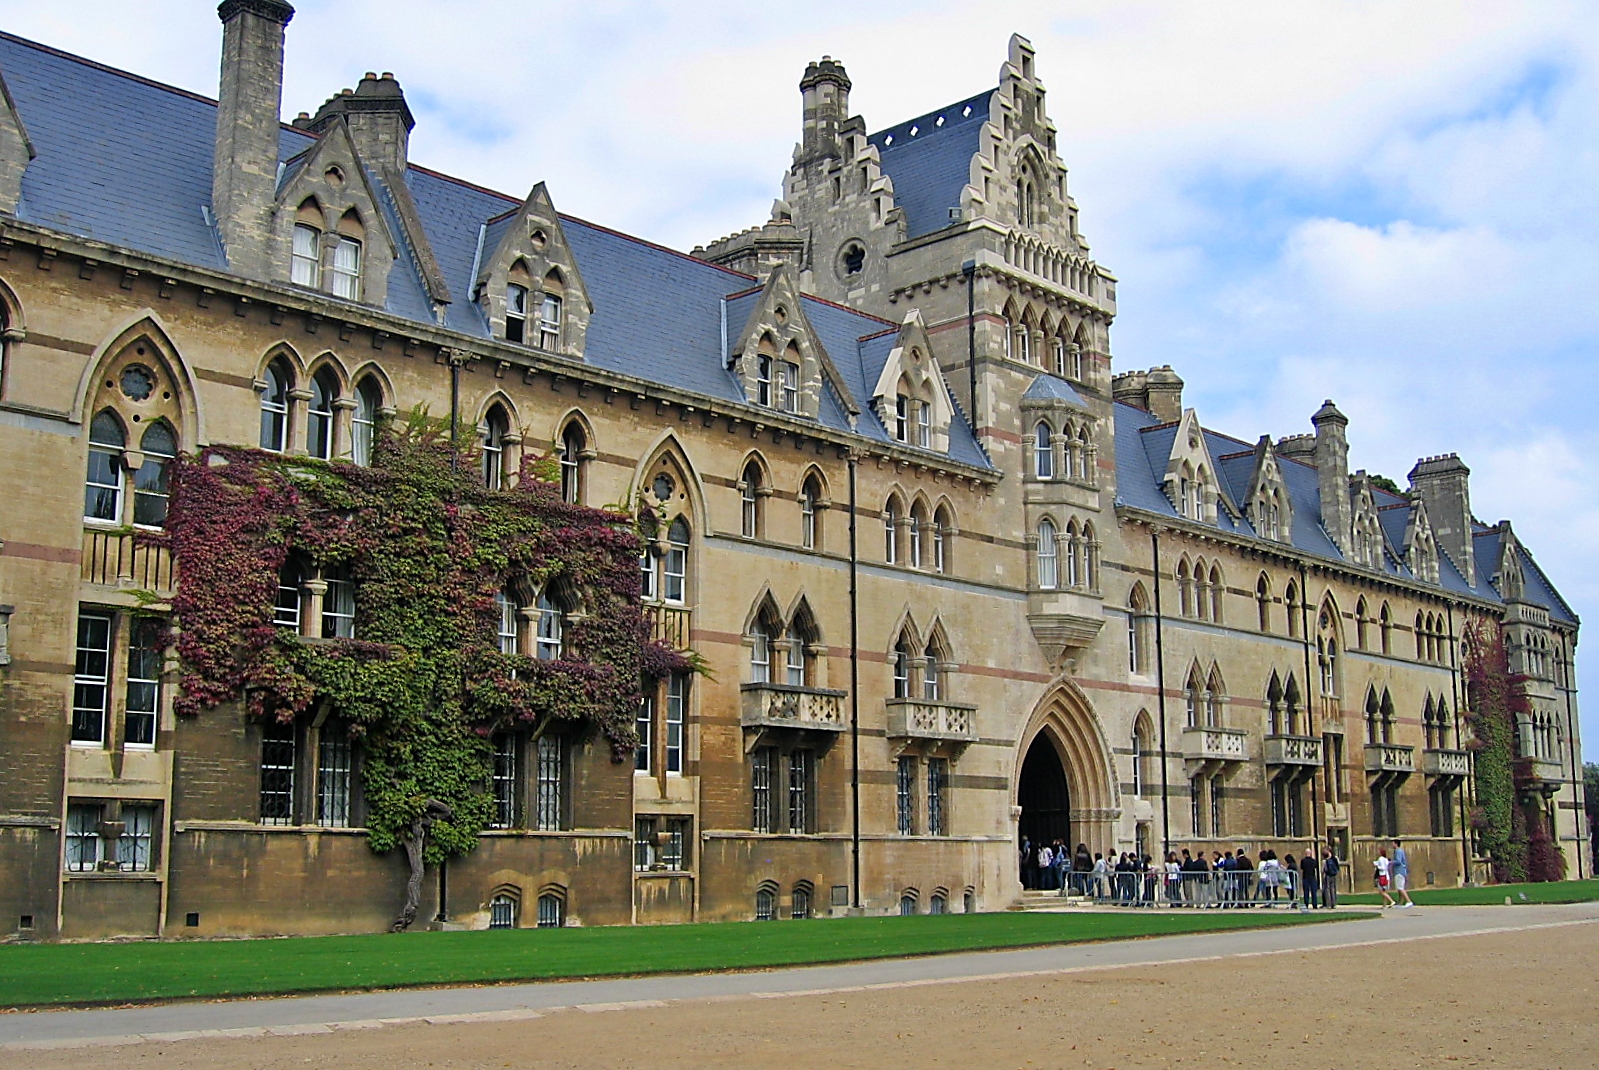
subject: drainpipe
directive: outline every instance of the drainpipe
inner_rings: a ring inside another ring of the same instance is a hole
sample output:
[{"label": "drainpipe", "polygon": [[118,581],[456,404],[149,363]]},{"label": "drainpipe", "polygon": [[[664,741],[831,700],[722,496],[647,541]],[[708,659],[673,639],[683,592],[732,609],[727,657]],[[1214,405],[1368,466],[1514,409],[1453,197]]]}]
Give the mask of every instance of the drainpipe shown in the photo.
[{"label": "drainpipe", "polygon": [[[1575,663],[1562,657],[1561,662],[1564,667],[1561,690],[1564,692],[1567,716],[1567,745],[1573,772],[1573,798],[1577,806],[1575,825],[1577,848],[1578,878],[1584,879],[1583,853],[1590,848],[1583,838],[1583,822],[1586,816],[1585,797],[1585,780],[1577,747],[1576,727],[1572,702],[1571,671]],[[1558,820],[1556,820],[1556,841],[1558,847]],[[1561,656],[1565,646],[1562,642]]]},{"label": "drainpipe", "polygon": [[[1450,645],[1451,687],[1454,711],[1453,716],[1453,726],[1457,747],[1464,748],[1461,744],[1461,691],[1457,656],[1458,648],[1453,620],[1453,602],[1448,602],[1446,608]],[[1469,770],[1468,777],[1462,778],[1461,787],[1457,797],[1457,807],[1459,815],[1463,884],[1468,887],[1472,884],[1471,861],[1465,802],[1469,780]]]},{"label": "drainpipe", "polygon": [[1151,528],[1152,577],[1153,599],[1155,622],[1155,649],[1157,666],[1157,687],[1159,722],[1159,742],[1161,764],[1162,863],[1171,852],[1169,830],[1169,794],[1167,730],[1166,691],[1164,668],[1163,639],[1163,622],[1161,598],[1158,531]]},{"label": "drainpipe", "polygon": [[968,298],[968,368],[970,409],[968,414],[975,433],[978,423],[976,391],[977,383],[975,364],[975,282],[976,260],[970,260],[962,264],[962,272],[967,282]]},{"label": "drainpipe", "polygon": [[[1311,670],[1311,648],[1308,579],[1306,568],[1302,560],[1299,565],[1300,581],[1300,595],[1302,622],[1302,635],[1306,681],[1306,694],[1310,694],[1310,684],[1315,681],[1318,697],[1321,693],[1319,676],[1313,678]],[[1316,813],[1319,807],[1316,774],[1311,774],[1312,809],[1311,813],[1312,837],[1316,855],[1319,859],[1320,849],[1319,826]],[[1306,709],[1307,730],[1315,727],[1311,722],[1310,704],[1307,700]],[[1325,745],[1325,732],[1322,739]]]},{"label": "drainpipe", "polygon": [[447,351],[446,355],[450,369],[450,442],[451,448],[450,467],[452,474],[458,469],[458,434],[460,379],[460,364],[454,352]]},{"label": "drainpipe", "polygon": [[848,460],[849,518],[849,613],[850,617],[851,777],[852,906],[857,909],[862,908],[861,885],[860,769],[859,728],[859,626],[857,516],[857,462],[855,452],[851,449]]}]

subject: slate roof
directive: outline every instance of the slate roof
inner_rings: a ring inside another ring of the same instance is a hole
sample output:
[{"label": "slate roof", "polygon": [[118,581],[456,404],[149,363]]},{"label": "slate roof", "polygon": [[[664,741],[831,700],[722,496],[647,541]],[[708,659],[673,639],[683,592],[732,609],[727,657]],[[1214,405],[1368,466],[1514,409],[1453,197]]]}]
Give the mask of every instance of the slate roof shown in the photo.
[{"label": "slate roof", "polygon": [[[1113,404],[1117,468],[1117,503],[1174,519],[1179,515],[1161,487],[1178,425],[1163,422],[1142,409],[1119,402]],[[1297,551],[1340,562],[1345,559],[1320,523],[1320,491],[1317,469],[1301,461],[1279,457],[1279,464],[1292,508],[1291,543]],[[1451,593],[1500,600],[1492,579],[1499,552],[1500,529],[1478,526],[1473,551],[1478,574],[1476,587],[1469,585],[1446,553],[1440,553],[1440,586]],[[1204,428],[1205,443],[1215,464],[1219,483],[1235,504],[1242,505],[1254,467],[1253,447],[1235,438]],[[1373,486],[1380,525],[1387,540],[1381,571],[1396,578],[1414,580],[1412,572],[1396,555],[1401,554],[1410,505],[1405,498]],[[1547,608],[1554,620],[1575,625],[1576,616],[1523,546],[1522,560],[1527,600]],[[1259,538],[1246,517],[1234,517],[1219,508],[1217,529],[1245,538]]]},{"label": "slate roof", "polygon": [[1086,404],[1071,385],[1064,380],[1048,374],[1041,374],[1035,378],[1023,395],[1023,400],[1060,400],[1079,408],[1087,409]]},{"label": "slate roof", "polygon": [[[216,102],[0,32],[0,67],[39,156],[25,170],[18,219],[204,269],[226,270],[225,255],[205,214],[210,202]],[[724,401],[745,401],[721,350],[722,298],[751,289],[753,278],[573,217],[562,216],[563,227],[594,307],[586,337],[584,363]],[[423,232],[455,301],[443,307],[442,326],[470,337],[489,338],[489,323],[472,297],[474,259],[491,255],[508,220],[500,218],[521,206],[523,198],[507,196],[413,165],[404,177]],[[807,297],[804,308],[861,412],[854,432],[885,443],[890,436],[866,403],[893,343],[891,322]],[[438,323],[391,190],[368,170],[380,210],[401,254],[389,276],[385,311],[421,323]],[[992,467],[962,418],[951,429],[950,458],[976,466]],[[288,171],[315,140],[303,131],[282,127],[279,159]],[[818,422],[835,431],[851,431],[846,400],[825,391]],[[729,345],[745,325],[748,298],[730,302]],[[986,95],[955,125],[969,131],[986,111]]]},{"label": "slate roof", "polygon": [[990,100],[995,90],[989,90],[967,99],[869,135],[868,142],[878,148],[882,170],[893,180],[895,204],[905,212],[908,238],[914,238],[950,226],[949,209],[960,207],[961,190],[970,182],[971,159],[979,151],[981,130],[988,117]]}]

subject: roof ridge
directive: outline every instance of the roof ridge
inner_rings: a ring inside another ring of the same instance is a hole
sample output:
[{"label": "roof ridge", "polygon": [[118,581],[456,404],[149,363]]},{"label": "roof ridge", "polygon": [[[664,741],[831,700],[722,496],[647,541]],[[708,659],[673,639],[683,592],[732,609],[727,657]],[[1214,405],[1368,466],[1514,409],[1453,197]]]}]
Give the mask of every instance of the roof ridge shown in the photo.
[{"label": "roof ridge", "polygon": [[[999,91],[997,85],[969,96],[898,122],[890,124],[866,136],[869,142],[900,128],[919,124],[924,120],[935,119],[941,114],[947,113],[954,109],[977,101]],[[970,121],[970,116],[958,116],[956,121]],[[951,121],[950,126],[956,125]]]}]

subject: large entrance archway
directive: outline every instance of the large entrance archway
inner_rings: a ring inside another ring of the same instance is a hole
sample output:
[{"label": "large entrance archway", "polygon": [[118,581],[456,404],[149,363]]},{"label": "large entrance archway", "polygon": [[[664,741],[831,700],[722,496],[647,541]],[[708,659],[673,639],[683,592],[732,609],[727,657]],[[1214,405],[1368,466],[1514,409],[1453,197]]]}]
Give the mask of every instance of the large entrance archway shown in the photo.
[{"label": "large entrance archway", "polygon": [[1052,687],[1041,699],[1018,742],[1014,768],[1013,797],[1016,803],[1017,843],[1024,834],[1034,843],[1061,840],[1071,848],[1082,842],[1091,851],[1112,852],[1115,848],[1116,823],[1120,815],[1111,755],[1097,716],[1081,690],[1067,680]]},{"label": "large entrance archway", "polygon": [[1056,749],[1045,733],[1039,733],[1026,753],[1020,774],[1017,796],[1021,811],[1018,833],[1035,844],[1050,844],[1057,840],[1071,846],[1070,794],[1065,772]]}]

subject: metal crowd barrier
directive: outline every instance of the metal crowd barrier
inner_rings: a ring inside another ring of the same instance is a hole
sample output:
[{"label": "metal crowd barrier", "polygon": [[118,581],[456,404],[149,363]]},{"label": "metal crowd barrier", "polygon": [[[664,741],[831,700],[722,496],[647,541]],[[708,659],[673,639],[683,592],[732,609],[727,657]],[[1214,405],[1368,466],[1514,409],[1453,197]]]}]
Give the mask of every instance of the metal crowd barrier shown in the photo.
[{"label": "metal crowd barrier", "polygon": [[1067,898],[1076,898],[1107,906],[1218,909],[1284,908],[1306,910],[1318,907],[1316,888],[1308,898],[1302,895],[1302,875],[1296,870],[1269,866],[1250,870],[1182,871],[1173,875],[1157,868],[1144,872],[1103,872],[1066,871],[1047,888]]}]

